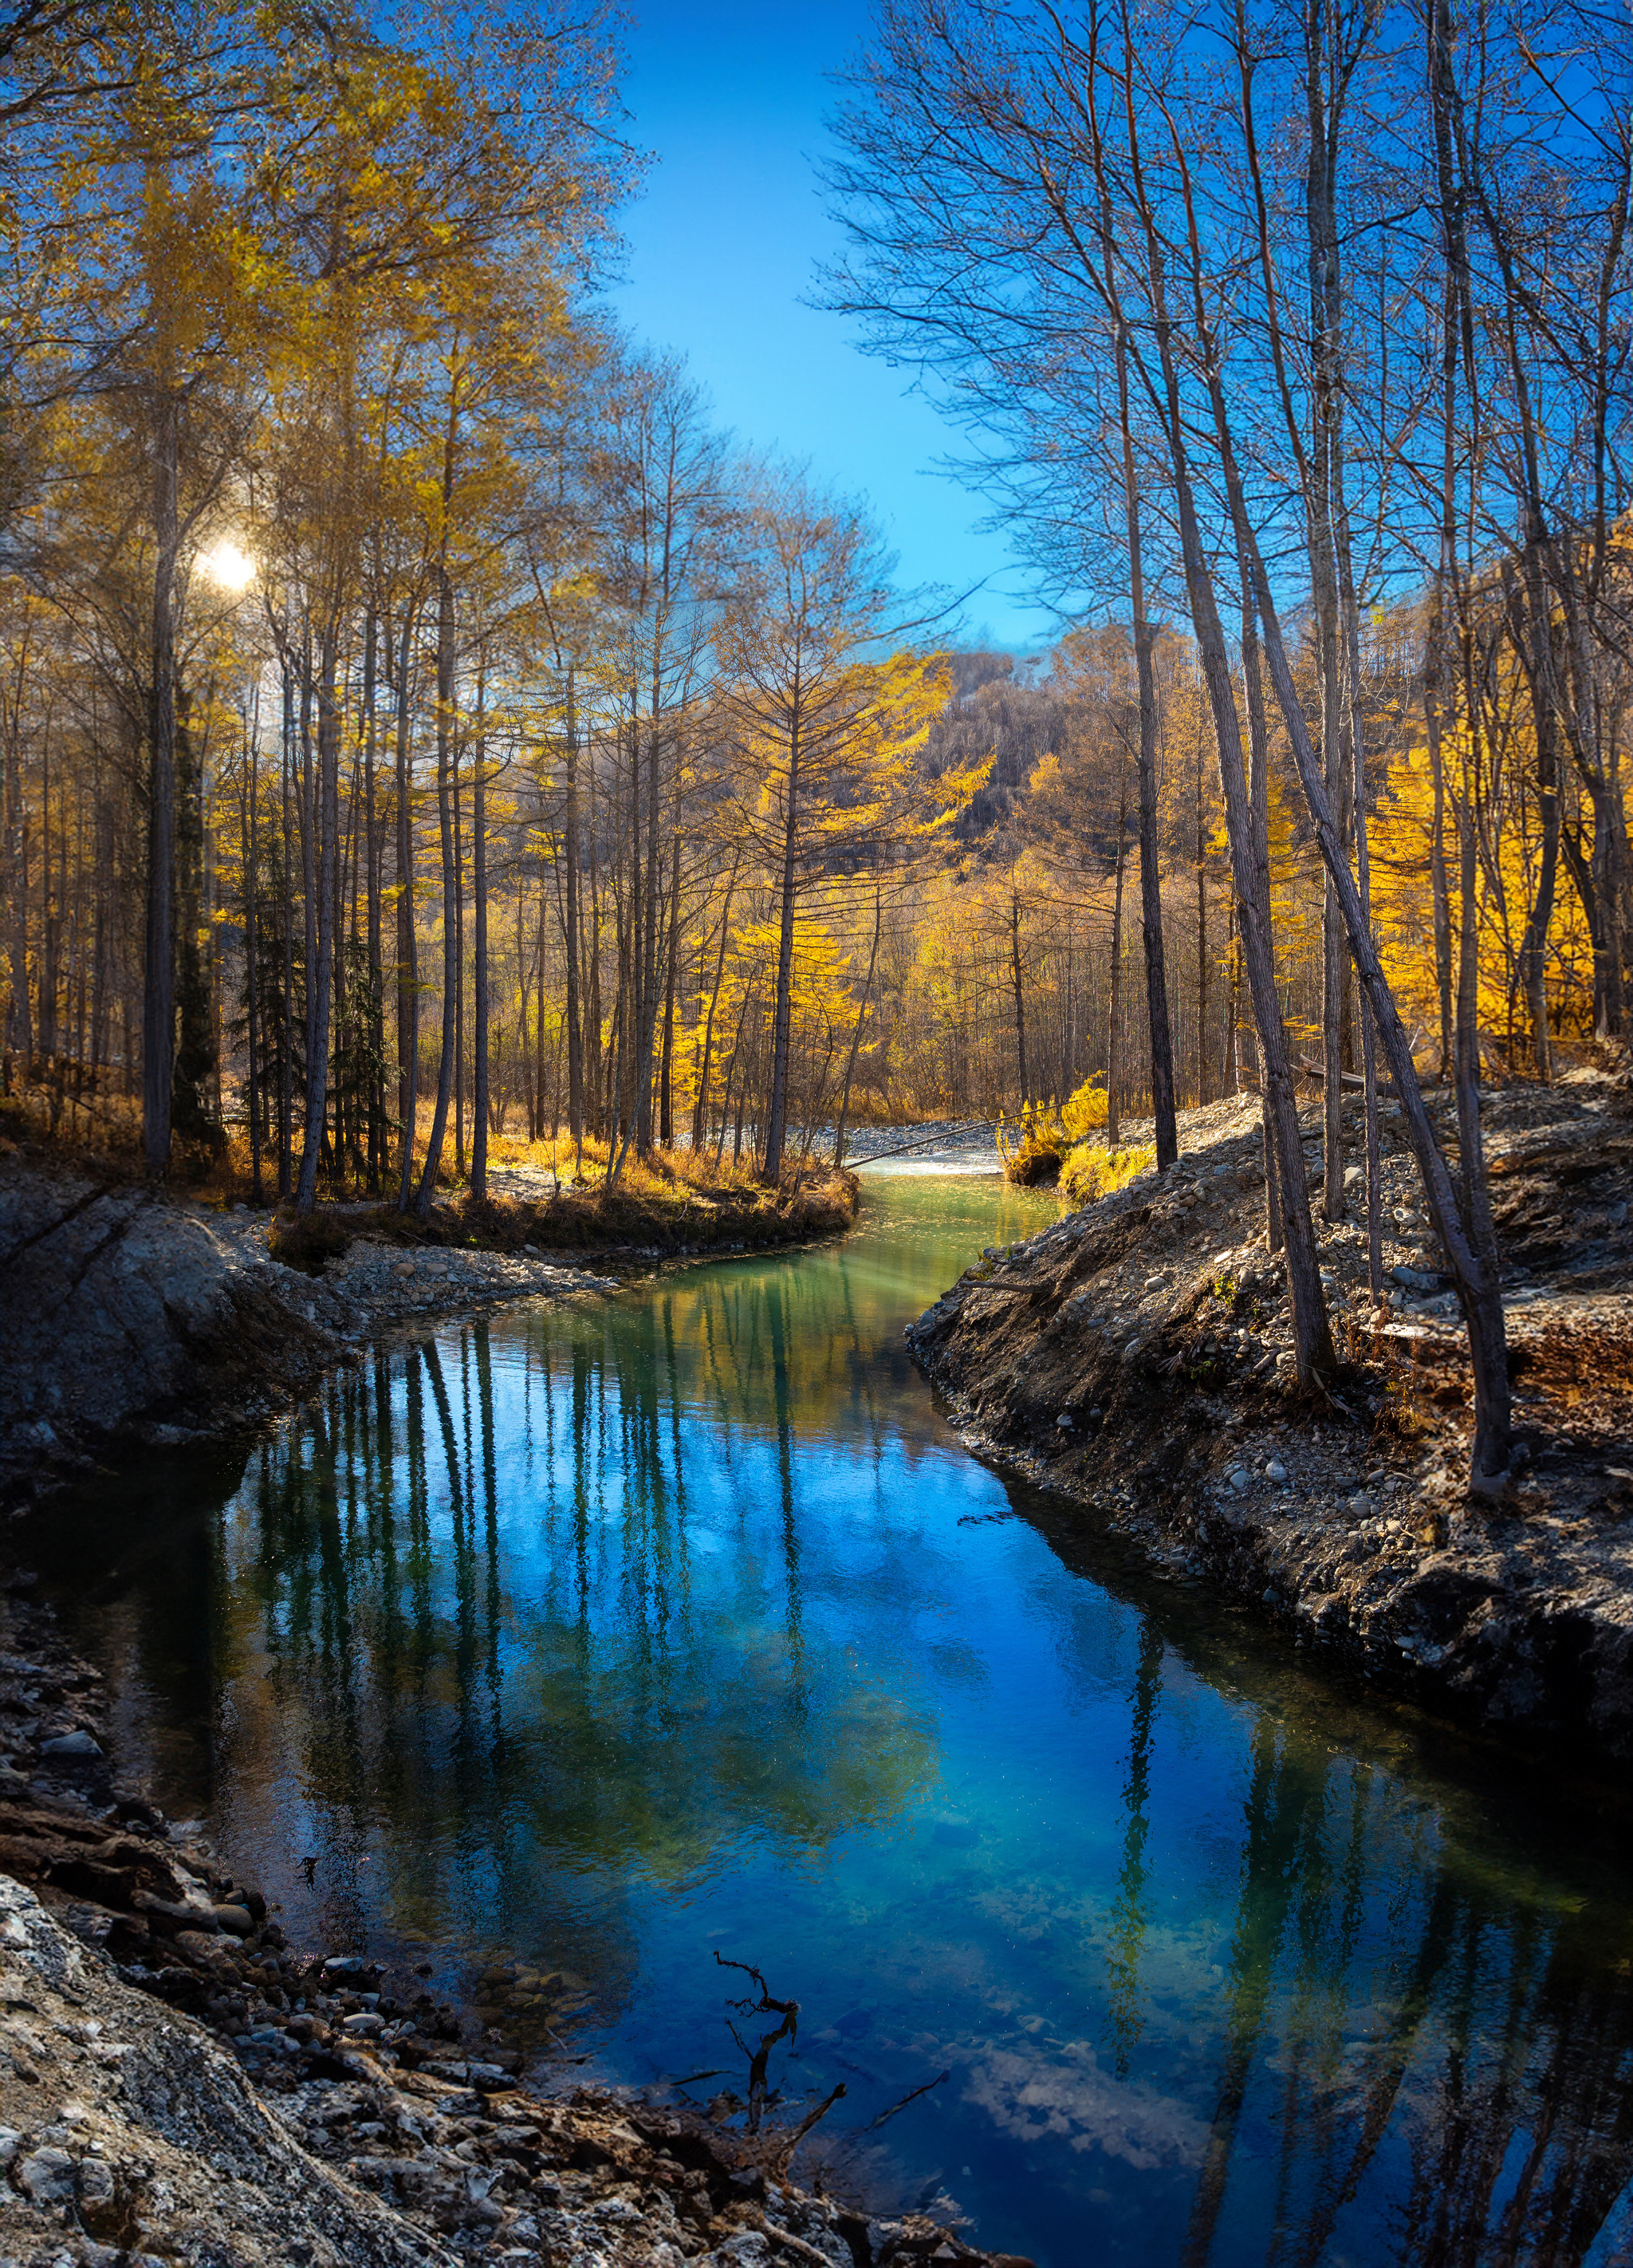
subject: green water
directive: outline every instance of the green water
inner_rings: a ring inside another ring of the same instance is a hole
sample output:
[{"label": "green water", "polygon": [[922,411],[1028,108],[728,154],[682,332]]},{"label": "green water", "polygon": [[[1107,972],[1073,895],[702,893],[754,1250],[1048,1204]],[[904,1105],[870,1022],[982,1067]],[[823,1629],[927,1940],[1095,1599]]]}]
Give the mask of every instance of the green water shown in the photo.
[{"label": "green water", "polygon": [[[707,2069],[695,2096],[744,2084],[715,1953],[753,1962],[803,2007],[797,2045],[772,2066],[790,2097],[848,2087],[823,2128],[831,2179],[881,2205],[948,2199],[982,2240],[1056,2268],[1088,2264],[1604,2264],[1632,2258],[1625,2186],[1633,2169],[1633,1934],[1619,1817],[1318,1675],[1276,1638],[1191,1588],[1150,1579],[1074,1509],[998,1476],[961,1450],[905,1355],[901,1329],[981,1248],[1051,1218],[1053,1205],[987,1181],[873,1174],[858,1232],[819,1251],[693,1270],[570,1309],[533,1305],[435,1329],[347,1374],[246,1459],[175,1457],[39,1525],[33,1546],[114,1678],[123,1749],[282,1906],[293,1938],[432,1962],[449,1990],[495,1962],[568,1974],[582,2004],[511,2007],[563,2073],[651,2085]],[[948,2076],[882,2125],[870,2123],[939,2073]]]}]

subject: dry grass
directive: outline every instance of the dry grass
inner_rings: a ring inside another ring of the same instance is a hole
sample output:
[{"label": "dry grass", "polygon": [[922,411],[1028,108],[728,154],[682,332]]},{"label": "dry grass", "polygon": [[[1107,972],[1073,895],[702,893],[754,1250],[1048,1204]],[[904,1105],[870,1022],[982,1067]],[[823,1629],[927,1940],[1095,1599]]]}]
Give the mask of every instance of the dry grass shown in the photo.
[{"label": "dry grass", "polygon": [[1075,1147],[1068,1153],[1061,1175],[1061,1190],[1080,1206],[1114,1194],[1156,1161],[1155,1145],[1139,1145],[1113,1149],[1085,1144]]},{"label": "dry grass", "polygon": [[[660,1150],[626,1156],[615,1187],[608,1189],[609,1145],[587,1138],[579,1153],[567,1136],[537,1141],[506,1134],[489,1138],[490,1195],[480,1204],[455,1174],[451,1143],[445,1147],[437,1201],[427,1221],[394,1211],[395,1161],[385,1204],[363,1213],[332,1209],[369,1200],[366,1188],[319,1183],[324,1204],[304,1223],[281,1208],[272,1230],[272,1248],[288,1264],[316,1269],[360,1233],[383,1233],[397,1240],[503,1248],[580,1249],[633,1246],[663,1250],[802,1241],[844,1229],[855,1219],[859,1188],[851,1175],[819,1166],[789,1176],[774,1190],[757,1179],[752,1161],[715,1164],[712,1151]],[[61,1115],[52,1133],[49,1094],[33,1090],[0,1103],[0,1138],[38,1159],[122,1182],[141,1174],[140,1113],[122,1100],[93,1122]],[[224,1207],[255,1200],[250,1147],[242,1133],[232,1133],[209,1150],[178,1145],[170,1183],[195,1199]],[[276,1160],[263,1156],[261,1202],[276,1202]],[[415,1181],[423,1168],[423,1150],[416,1157]]]}]

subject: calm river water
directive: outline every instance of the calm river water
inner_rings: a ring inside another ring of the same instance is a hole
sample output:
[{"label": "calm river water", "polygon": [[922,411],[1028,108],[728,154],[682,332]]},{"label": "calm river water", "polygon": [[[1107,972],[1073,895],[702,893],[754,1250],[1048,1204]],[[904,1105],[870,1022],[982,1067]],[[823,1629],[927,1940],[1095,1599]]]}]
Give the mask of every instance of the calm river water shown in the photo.
[{"label": "calm river water", "polygon": [[[569,1311],[533,1305],[438,1329],[341,1379],[251,1459],[177,1458],[37,1528],[33,1548],[116,1682],[125,1755],[144,1759],[173,1813],[202,1816],[224,1854],[281,1902],[293,1939],[434,1960],[447,1990],[495,1964],[569,1973],[584,2004],[564,2029],[582,2074],[647,2084],[705,2071],[696,2097],[744,2083],[715,1952],[761,1965],[774,1992],[801,2002],[798,2053],[772,2066],[789,2091],[849,2089],[825,2124],[841,2176],[881,2204],[951,2199],[979,2240],[1056,2268],[1110,2264],[1611,2263],[1633,2260],[1633,1925],[1622,1820],[1312,1673],[1280,1641],[1186,1587],[1152,1581],[1071,1509],[992,1473],[960,1447],[905,1355],[901,1329],[986,1243],[1026,1233],[1054,1209],[989,1180],[874,1173],[858,1232],[828,1249],[695,1270]],[[901,2097],[945,2072],[942,2083],[866,2132]]]}]

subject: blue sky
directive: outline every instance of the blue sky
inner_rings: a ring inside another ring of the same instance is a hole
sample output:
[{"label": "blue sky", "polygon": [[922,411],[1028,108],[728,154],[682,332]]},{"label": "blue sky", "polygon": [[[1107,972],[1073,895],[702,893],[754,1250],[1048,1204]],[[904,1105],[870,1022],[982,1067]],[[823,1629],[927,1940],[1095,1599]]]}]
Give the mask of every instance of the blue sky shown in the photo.
[{"label": "blue sky", "polygon": [[842,234],[826,217],[812,161],[824,148],[823,120],[835,96],[824,74],[842,63],[866,32],[867,0],[813,6],[750,5],[733,0],[639,0],[628,40],[632,138],[656,157],[644,195],[626,214],[627,281],[613,296],[625,321],[654,346],[680,353],[713,398],[718,419],[747,445],[806,462],[820,482],[865,498],[899,557],[904,584],[945,584],[958,591],[987,581],[965,608],[965,629],[1024,652],[1050,639],[1050,618],[1024,600],[1024,578],[1001,535],[978,534],[982,500],[932,468],[957,438],[902,373],[860,350],[855,328],[807,306],[816,263],[839,251]]}]

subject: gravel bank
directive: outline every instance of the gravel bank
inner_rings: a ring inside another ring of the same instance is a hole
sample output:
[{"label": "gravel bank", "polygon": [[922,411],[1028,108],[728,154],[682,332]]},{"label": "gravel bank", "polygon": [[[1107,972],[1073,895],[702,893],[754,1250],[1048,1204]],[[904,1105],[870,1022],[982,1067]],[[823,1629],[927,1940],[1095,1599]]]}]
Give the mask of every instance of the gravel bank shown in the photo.
[{"label": "gravel bank", "polygon": [[[1310,1406],[1295,1398],[1281,1266],[1264,1248],[1257,1108],[1229,1102],[1187,1116],[1179,1167],[1063,1219],[1026,1243],[989,1254],[909,1330],[909,1342],[967,1440],[1083,1505],[1085,1515],[1135,1539],[1162,1568],[1216,1585],[1388,1690],[1468,1724],[1567,1746],[1579,1762],[1622,1766],[1633,1758],[1633,1103],[1627,1080],[1578,1076],[1556,1089],[1512,1089],[1490,1097],[1487,1123],[1493,1197],[1504,1256],[1512,1374],[1525,1459],[1504,1502],[1483,1507],[1460,1488],[1468,1390],[1466,1340],[1416,1199],[1416,1168],[1393,1133],[1387,1141],[1389,1293],[1373,1302],[1358,1219],[1320,1227],[1323,1267],[1348,1368],[1330,1399]],[[1306,1160],[1319,1173],[1320,1127],[1313,1123]]]}]

